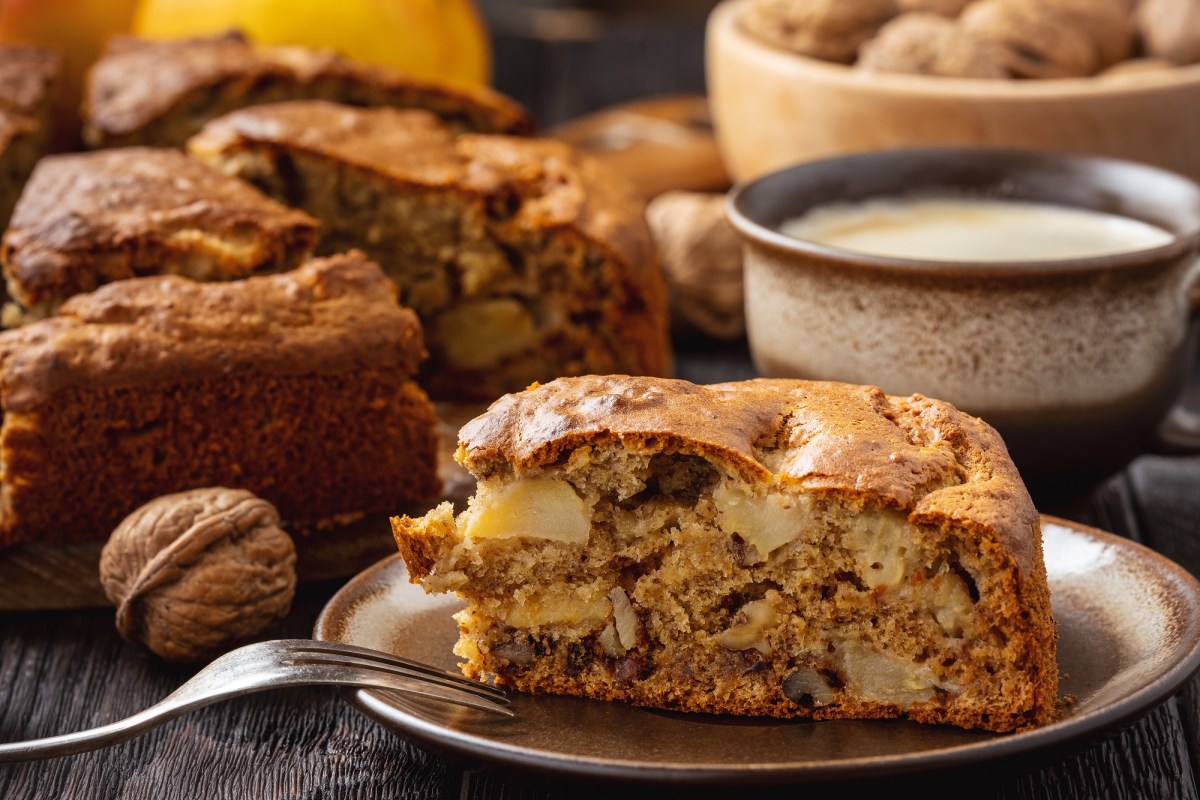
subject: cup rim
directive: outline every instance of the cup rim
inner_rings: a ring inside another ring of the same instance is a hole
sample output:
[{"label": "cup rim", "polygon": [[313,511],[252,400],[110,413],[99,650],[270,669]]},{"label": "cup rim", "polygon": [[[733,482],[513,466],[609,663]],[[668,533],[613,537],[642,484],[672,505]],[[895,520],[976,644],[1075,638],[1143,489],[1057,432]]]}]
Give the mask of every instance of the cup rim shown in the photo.
[{"label": "cup rim", "polygon": [[[964,275],[975,277],[1028,277],[1044,274],[1061,275],[1144,267],[1152,264],[1170,262],[1200,248],[1200,215],[1183,231],[1170,231],[1174,237],[1170,242],[1156,247],[1111,254],[1076,258],[1002,261],[963,261],[890,257],[838,248],[790,236],[756,220],[745,208],[747,197],[762,191],[762,186],[780,182],[797,182],[805,173],[898,158],[925,161],[954,157],[1022,163],[1033,166],[1050,159],[1077,165],[1113,165],[1177,183],[1181,189],[1191,192],[1200,207],[1200,184],[1180,174],[1147,164],[1114,157],[1042,150],[978,146],[936,146],[872,150],[806,161],[766,173],[735,185],[726,196],[726,215],[745,241],[795,256],[813,258],[842,267],[921,274]],[[1091,210],[1100,209],[1049,200],[1028,201]],[[878,194],[877,197],[902,197],[905,191]],[[842,198],[830,197],[829,203],[839,202]]]}]

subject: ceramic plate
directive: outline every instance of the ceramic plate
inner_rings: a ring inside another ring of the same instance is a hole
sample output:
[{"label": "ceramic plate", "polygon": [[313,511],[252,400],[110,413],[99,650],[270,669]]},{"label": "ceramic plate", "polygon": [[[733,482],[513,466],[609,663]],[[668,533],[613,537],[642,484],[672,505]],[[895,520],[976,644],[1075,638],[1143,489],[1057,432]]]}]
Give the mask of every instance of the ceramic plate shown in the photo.
[{"label": "ceramic plate", "polygon": [[[361,710],[413,740],[479,759],[558,773],[669,782],[755,782],[831,780],[913,772],[977,763],[1093,736],[1135,719],[1175,692],[1200,666],[1200,584],[1179,566],[1148,549],[1124,539],[1063,520],[1043,518],[1044,549],[1055,615],[1060,628],[1059,663],[1067,677],[1060,690],[1076,697],[1062,721],[1030,732],[1000,735],[898,721],[784,721],[675,713],[567,697],[512,695],[514,719],[361,689],[348,695]],[[451,650],[458,633],[451,616],[461,605],[455,598],[428,595],[408,581],[404,564],[396,555],[362,572],[330,600],[317,623],[315,637],[380,649],[452,670],[458,662]]]}]

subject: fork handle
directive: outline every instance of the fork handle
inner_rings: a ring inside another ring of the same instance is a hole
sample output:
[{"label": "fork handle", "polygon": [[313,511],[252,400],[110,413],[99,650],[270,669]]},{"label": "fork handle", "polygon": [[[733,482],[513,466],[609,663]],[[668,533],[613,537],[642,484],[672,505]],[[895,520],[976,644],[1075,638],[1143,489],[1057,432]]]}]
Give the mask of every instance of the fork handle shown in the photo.
[{"label": "fork handle", "polygon": [[382,689],[512,716],[500,702],[447,686],[436,686],[415,678],[351,666],[313,664],[298,668],[278,664],[260,665],[242,663],[237,657],[240,651],[232,651],[211,664],[160,702],[130,717],[99,727],[75,733],[0,745],[0,763],[47,758],[74,754],[121,742],[190,711],[229,699],[275,688],[324,685]]},{"label": "fork handle", "polygon": [[78,732],[19,742],[0,744],[0,763],[7,763],[71,755],[128,740],[147,730],[180,716],[190,710],[227,699],[223,696],[200,699],[190,704],[168,703],[169,698],[132,716],[106,725]]}]

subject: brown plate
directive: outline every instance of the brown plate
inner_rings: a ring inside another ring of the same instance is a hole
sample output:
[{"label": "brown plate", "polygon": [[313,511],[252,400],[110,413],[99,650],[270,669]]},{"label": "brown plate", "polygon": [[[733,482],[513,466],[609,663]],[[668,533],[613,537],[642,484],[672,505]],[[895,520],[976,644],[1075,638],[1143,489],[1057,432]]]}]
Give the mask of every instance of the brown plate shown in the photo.
[{"label": "brown plate", "polygon": [[[1182,568],[1158,554],[1129,540],[1060,519],[1043,517],[1044,549],[1054,612],[1060,628],[1059,664],[1066,676],[1060,690],[1075,697],[1062,721],[1030,732],[1000,735],[898,721],[786,721],[674,713],[568,697],[513,695],[513,719],[448,706],[398,699],[370,689],[348,694],[358,709],[414,740],[479,759],[557,773],[677,783],[813,781],[898,774],[978,763],[1084,739],[1131,722],[1171,695],[1200,667],[1200,584]],[[409,581],[402,561],[395,555],[358,575],[330,600],[316,624],[315,637],[381,649],[453,670],[458,662],[451,650],[458,633],[451,616],[462,604],[454,597],[426,595]]]}]

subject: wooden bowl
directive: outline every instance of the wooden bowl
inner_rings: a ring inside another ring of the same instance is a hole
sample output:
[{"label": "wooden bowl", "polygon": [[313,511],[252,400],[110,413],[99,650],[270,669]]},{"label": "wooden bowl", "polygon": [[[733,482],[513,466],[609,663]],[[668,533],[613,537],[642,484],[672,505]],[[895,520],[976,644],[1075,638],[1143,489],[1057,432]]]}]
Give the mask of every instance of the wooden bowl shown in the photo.
[{"label": "wooden bowl", "polygon": [[740,19],[750,0],[726,0],[714,10],[708,22],[706,59],[713,118],[721,153],[734,179],[743,181],[792,164],[838,155],[886,148],[947,145],[1047,149],[1118,157],[1149,163],[1200,181],[1200,65],[1092,78],[1047,80],[980,80],[868,72],[799,55],[763,42],[742,29]]}]

